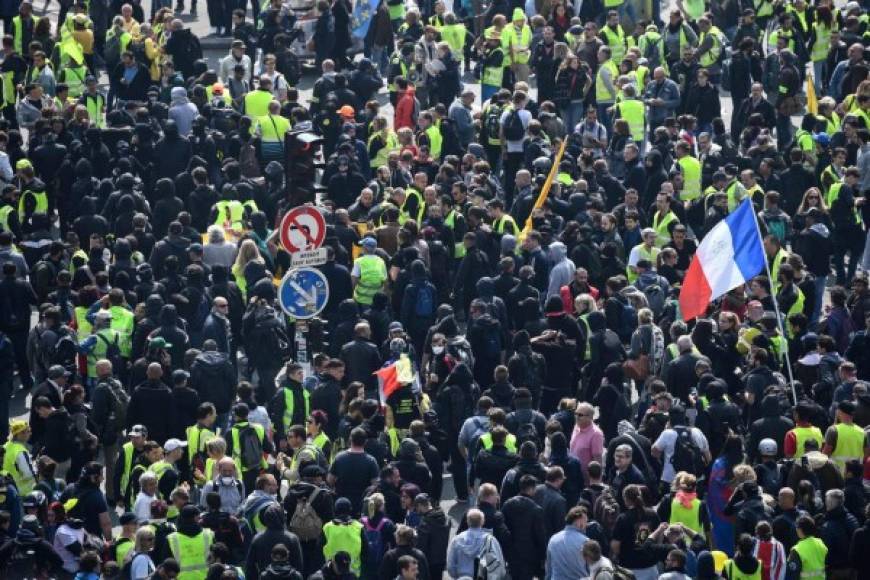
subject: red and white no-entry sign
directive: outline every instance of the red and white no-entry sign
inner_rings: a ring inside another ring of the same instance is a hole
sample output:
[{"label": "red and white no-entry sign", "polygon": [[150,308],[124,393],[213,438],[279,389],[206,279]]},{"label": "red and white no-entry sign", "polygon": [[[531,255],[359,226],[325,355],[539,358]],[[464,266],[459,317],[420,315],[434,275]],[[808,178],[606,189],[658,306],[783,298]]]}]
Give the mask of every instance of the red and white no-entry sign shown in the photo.
[{"label": "red and white no-entry sign", "polygon": [[292,209],[283,216],[280,228],[280,240],[282,245],[289,253],[318,249],[323,243],[326,231],[326,224],[323,216],[316,208],[309,206],[301,206]]}]

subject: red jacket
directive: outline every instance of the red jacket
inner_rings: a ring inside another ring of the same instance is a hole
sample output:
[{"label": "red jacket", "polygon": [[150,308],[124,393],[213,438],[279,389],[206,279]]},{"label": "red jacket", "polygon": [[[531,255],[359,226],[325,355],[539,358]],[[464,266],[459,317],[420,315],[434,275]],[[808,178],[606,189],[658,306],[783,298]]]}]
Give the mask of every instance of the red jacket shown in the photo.
[{"label": "red jacket", "polygon": [[413,129],[416,127],[418,109],[415,93],[415,88],[411,85],[399,98],[396,105],[394,119],[394,130],[397,131],[401,128],[406,127]]}]

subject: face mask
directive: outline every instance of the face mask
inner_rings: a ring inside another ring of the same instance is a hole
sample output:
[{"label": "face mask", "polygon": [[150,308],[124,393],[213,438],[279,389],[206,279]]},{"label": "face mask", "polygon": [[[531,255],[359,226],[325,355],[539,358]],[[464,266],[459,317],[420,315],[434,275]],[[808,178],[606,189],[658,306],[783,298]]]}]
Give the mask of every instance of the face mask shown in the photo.
[{"label": "face mask", "polygon": [[432,348],[433,352],[435,355],[439,355],[443,353],[444,351],[444,346],[433,346]]},{"label": "face mask", "polygon": [[231,486],[234,482],[234,477],[222,476],[220,479],[222,485],[227,486]]}]

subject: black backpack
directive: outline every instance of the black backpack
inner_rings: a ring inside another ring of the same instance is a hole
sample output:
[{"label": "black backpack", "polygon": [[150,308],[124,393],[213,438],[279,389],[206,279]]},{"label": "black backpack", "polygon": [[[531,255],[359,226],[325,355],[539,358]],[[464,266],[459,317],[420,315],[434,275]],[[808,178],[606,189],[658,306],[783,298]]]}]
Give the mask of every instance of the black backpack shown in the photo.
[{"label": "black backpack", "polygon": [[268,305],[259,305],[253,314],[254,320],[254,326],[248,342],[257,346],[260,353],[257,357],[267,356],[272,357],[278,355],[282,361],[286,361],[291,354],[291,344],[286,331],[281,322],[275,309]]},{"label": "black backpack", "polygon": [[60,365],[72,372],[76,370],[76,364],[78,352],[78,346],[72,331],[64,327],[60,327],[55,332],[57,335],[57,339],[53,345],[44,345],[40,339],[40,343],[45,349],[41,354],[42,361],[46,369],[54,365]]},{"label": "black backpack", "polygon": [[45,302],[49,294],[53,291],[56,284],[56,280],[57,272],[55,266],[47,260],[41,260],[34,265],[30,271],[30,278],[31,284],[41,303]]},{"label": "black backpack", "polygon": [[704,473],[705,467],[702,454],[700,449],[693,439],[691,429],[686,427],[674,427],[677,437],[674,446],[674,450],[671,459],[671,463],[676,473],[683,471],[700,477]]},{"label": "black backpack", "polygon": [[500,120],[502,113],[502,108],[497,105],[490,105],[487,110],[484,124],[484,128],[487,138],[494,139],[498,139],[500,134]]},{"label": "black backpack", "polygon": [[525,135],[525,128],[519,110],[511,110],[505,121],[504,128],[504,135],[506,140],[513,141],[521,141]]},{"label": "black backpack", "polygon": [[114,338],[111,342],[101,333],[97,333],[97,339],[103,341],[106,345],[106,350],[104,358],[110,361],[115,372],[119,372],[125,369],[125,362],[121,352],[119,343],[120,335],[117,333],[114,334]]},{"label": "black backpack", "polygon": [[241,466],[244,471],[258,470],[261,466],[263,455],[263,445],[254,427],[250,425],[247,425],[239,430],[238,440],[239,444],[239,448],[236,452],[239,454]]}]

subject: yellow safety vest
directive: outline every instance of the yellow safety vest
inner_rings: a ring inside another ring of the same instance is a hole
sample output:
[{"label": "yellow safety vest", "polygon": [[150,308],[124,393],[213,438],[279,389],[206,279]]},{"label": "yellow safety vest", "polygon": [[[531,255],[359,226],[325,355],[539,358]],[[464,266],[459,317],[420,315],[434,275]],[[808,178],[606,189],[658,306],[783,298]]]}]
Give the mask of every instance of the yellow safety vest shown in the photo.
[{"label": "yellow safety vest", "polygon": [[[810,55],[813,62],[825,61],[830,51],[830,40],[832,29],[820,22],[815,22],[812,27],[815,34],[815,41]],[[822,79],[815,79],[820,82]]]},{"label": "yellow safety vest", "polygon": [[795,435],[796,447],[794,458],[799,459],[806,454],[805,445],[808,440],[815,440],[821,449],[824,438],[819,428],[814,426],[806,427],[799,427],[801,426],[792,428],[792,431]]},{"label": "yellow safety vest", "polygon": [[103,113],[106,104],[105,99],[101,93],[96,93],[95,96],[85,92],[82,96],[89,118],[97,127],[102,128],[106,125],[103,117]]},{"label": "yellow safety vest", "polygon": [[259,126],[262,141],[267,142],[277,142],[283,144],[285,135],[290,130],[291,125],[288,119],[280,115],[268,114],[257,118]]},{"label": "yellow safety vest", "polygon": [[[508,234],[515,236],[519,229],[513,217],[509,214],[505,214],[493,222],[493,231],[498,234],[504,234],[506,229],[509,229]],[[511,224],[512,228],[506,228],[506,224]]]},{"label": "yellow safety vest", "polygon": [[330,443],[330,439],[325,433],[321,432],[316,437],[312,438],[314,439],[310,442],[323,452],[325,452],[326,445]]},{"label": "yellow safety vest", "polygon": [[845,473],[845,467],[847,462],[852,459],[863,460],[864,456],[865,431],[857,425],[840,423],[835,426],[837,434],[837,443],[832,453],[831,458],[839,467],[841,472]]},{"label": "yellow safety vest", "polygon": [[441,156],[443,138],[439,128],[433,124],[424,131],[425,135],[428,137],[429,141],[430,154],[433,159],[439,160]]},{"label": "yellow safety vest", "polygon": [[704,53],[701,57],[699,62],[702,67],[709,67],[713,65],[717,62],[722,51],[722,41],[723,35],[717,26],[712,26],[708,32],[701,32],[699,36],[699,46],[703,44],[707,36],[710,35],[713,39],[713,44],[710,50]]},{"label": "yellow safety vest", "polygon": [[197,535],[192,537],[176,532],[169,534],[167,540],[174,559],[178,562],[180,569],[179,580],[205,580],[208,570],[207,556],[214,539],[214,534],[212,530],[205,528]]},{"label": "yellow safety vest", "polygon": [[778,293],[779,289],[778,274],[781,264],[787,259],[789,255],[784,249],[780,248],[773,260],[771,264],[771,278],[770,282],[771,288],[771,292],[774,296]]},{"label": "yellow safety vest", "polygon": [[669,210],[667,214],[662,217],[658,211],[654,214],[652,226],[656,231],[656,246],[662,248],[668,243],[670,242],[671,236],[669,229],[669,225],[673,222],[680,222],[674,212]]},{"label": "yellow safety vest", "polygon": [[[839,197],[840,192],[844,183],[842,182],[839,182],[832,184],[825,197],[828,208],[831,208],[833,204]],[[856,208],[853,208],[853,215],[857,224],[861,224],[861,218]]]},{"label": "yellow safety vest", "polygon": [[[19,54],[23,54],[23,23],[21,15],[17,15],[12,19],[13,23],[13,30],[14,50]],[[34,31],[38,20],[35,16],[31,15],[30,18],[32,21]]]},{"label": "yellow safety vest", "polygon": [[92,331],[92,325],[86,318],[89,308],[79,306],[74,308],[74,315],[76,322],[76,328],[78,336],[89,336]]},{"label": "yellow safety vest", "polygon": [[678,499],[674,498],[671,502],[671,511],[669,523],[681,523],[698,534],[705,536],[704,529],[701,523],[700,514],[701,500],[696,498],[692,500],[692,504],[690,508],[686,508]]},{"label": "yellow safety vest", "polygon": [[[493,445],[492,436],[491,432],[486,432],[479,437],[479,442],[483,449],[490,450]],[[513,453],[517,453],[516,436],[508,432],[504,447],[509,451]]]},{"label": "yellow safety vest", "polygon": [[[410,219],[414,219],[417,223],[418,227],[421,224],[424,216],[425,208],[425,204],[421,194],[413,187],[406,188],[406,197],[405,201],[400,209],[399,224],[402,225]],[[406,209],[406,207],[412,197],[416,197],[418,201],[418,205],[417,216],[411,216]]]},{"label": "yellow safety vest", "polygon": [[[235,424],[231,429],[231,438],[233,445],[233,458],[236,463],[238,473],[243,473],[241,461],[240,435],[241,429],[249,426],[253,428],[262,445],[265,437],[265,431],[262,425],[255,423],[251,423],[247,422]],[[261,468],[268,467],[265,458],[261,458]]]},{"label": "yellow safety vest", "polygon": [[31,492],[35,485],[35,479],[33,471],[23,473],[18,470],[17,462],[19,455],[24,453],[29,463],[31,461],[27,447],[23,444],[14,440],[10,440],[4,444],[5,453],[3,463],[3,471],[11,475],[18,489],[19,495],[23,497]]},{"label": "yellow safety vest", "polygon": [[[455,232],[456,209],[452,209],[444,220],[444,223],[446,227]],[[459,259],[466,255],[466,249],[463,242],[461,240],[454,243],[454,258]]]},{"label": "yellow safety vest", "polygon": [[122,537],[117,540],[114,547],[115,561],[122,565],[124,562],[127,555],[134,547],[134,541],[129,538]]},{"label": "yellow safety vest", "polygon": [[645,109],[642,101],[635,99],[628,99],[622,101],[616,105],[616,109],[620,118],[624,119],[628,123],[631,135],[633,140],[641,146],[645,138]]},{"label": "yellow safety vest", "polygon": [[367,144],[370,150],[374,140],[380,138],[385,141],[382,147],[371,157],[370,164],[371,169],[375,170],[380,167],[388,164],[388,158],[390,153],[398,149],[398,143],[396,135],[392,130],[388,130],[385,138],[383,132],[378,132],[370,136]]},{"label": "yellow safety vest", "polygon": [[611,103],[615,101],[615,96],[607,90],[602,79],[602,70],[607,69],[611,74],[611,85],[615,88],[615,84],[619,74],[618,69],[612,58],[600,66],[597,74],[595,91],[596,95],[596,102],[599,104]]},{"label": "yellow safety vest", "polygon": [[245,94],[244,102],[245,114],[252,119],[257,119],[269,114],[268,107],[269,103],[273,100],[273,96],[271,92],[258,89]]},{"label": "yellow safety vest", "polygon": [[200,453],[206,453],[206,445],[217,436],[213,431],[195,424],[186,429],[187,448],[189,461],[192,465],[195,456]]},{"label": "yellow safety vest", "polygon": [[[285,408],[283,416],[283,423],[285,430],[293,426],[293,417],[295,410],[295,399],[293,391],[289,388],[284,387],[284,394]],[[310,394],[308,390],[302,387],[305,411],[305,416],[308,417],[310,413]]]},{"label": "yellow safety vest", "polygon": [[823,579],[826,577],[825,570],[826,557],[828,549],[824,542],[817,537],[811,536],[801,540],[791,549],[800,556],[801,566],[800,579]]},{"label": "yellow safety vest", "polygon": [[616,30],[612,29],[609,25],[605,25],[600,29],[600,33],[604,38],[611,51],[612,60],[621,63],[625,56],[627,47],[626,42],[626,36],[621,25],[617,25]]},{"label": "yellow safety vest", "polygon": [[48,213],[48,198],[46,192],[37,192],[26,188],[22,193],[20,198],[18,211],[19,215],[19,220],[23,222],[26,217],[25,204],[25,200],[27,196],[33,197],[35,201],[34,213]]},{"label": "yellow safety vest", "polygon": [[[661,250],[657,245],[648,250],[644,244],[640,244],[634,247],[638,249],[640,255],[640,259],[645,259],[654,264]],[[637,280],[638,276],[636,272],[630,266],[626,266],[626,275],[629,282],[632,283]]]},{"label": "yellow safety vest", "polygon": [[10,205],[6,205],[0,208],[0,227],[4,231],[10,231],[9,221],[9,217],[14,210],[14,208]]},{"label": "yellow safety vest", "polygon": [[356,260],[356,264],[359,266],[360,274],[359,280],[354,290],[354,299],[357,303],[365,305],[371,305],[374,295],[383,288],[383,284],[386,279],[386,267],[381,257],[372,254],[362,256]]},{"label": "yellow safety vest", "polygon": [[[480,84],[495,87],[501,87],[503,79],[504,69],[504,64],[497,66],[484,66]],[[492,50],[501,51],[504,56],[504,52],[500,47]]]},{"label": "yellow safety vest", "polygon": [[[132,337],[135,326],[135,316],[132,311],[121,306],[112,306],[108,309],[111,314],[111,328],[120,334],[121,340],[119,344],[122,356],[126,358],[130,358],[132,351]],[[116,372],[120,370],[115,368]]]},{"label": "yellow safety vest", "polygon": [[683,178],[683,187],[680,198],[683,201],[691,201],[697,199],[701,193],[701,187],[702,169],[700,161],[690,155],[686,155],[678,160],[677,163],[680,167]]},{"label": "yellow safety vest", "polygon": [[71,67],[67,66],[62,69],[64,82],[69,86],[69,96],[74,99],[79,98],[84,92],[85,82],[88,72],[86,67],[82,65],[77,67]]},{"label": "yellow safety vest", "polygon": [[242,203],[236,200],[221,200],[216,203],[217,214],[214,225],[225,226],[228,221],[232,229],[241,230],[244,226],[244,207]]},{"label": "yellow safety vest", "polygon": [[130,476],[132,469],[135,452],[135,449],[132,442],[127,442],[122,447],[121,452],[123,456],[123,471],[121,475],[120,486],[120,491],[122,495],[125,493],[128,488],[130,481]]},{"label": "yellow safety vest", "polygon": [[466,40],[467,30],[464,24],[455,24],[451,25],[445,25],[440,28],[441,38],[448,44],[455,59],[461,62],[464,55],[464,49]]},{"label": "yellow safety vest", "polygon": [[323,528],[323,532],[326,539],[323,549],[323,553],[326,560],[331,560],[337,552],[342,551],[347,552],[351,557],[351,571],[358,576],[361,571],[362,532],[363,526],[359,521],[351,520],[346,524],[340,524],[330,521]]},{"label": "yellow safety vest", "polygon": [[755,572],[752,574],[747,574],[741,571],[739,567],[735,566],[734,561],[730,558],[725,564],[725,570],[727,574],[727,578],[730,580],[761,580],[762,576],[763,565],[759,559],[758,561],[758,565]]},{"label": "yellow safety vest", "polygon": [[530,60],[530,50],[532,35],[530,27],[525,22],[519,32],[514,25],[510,25],[505,29],[510,45],[515,49],[520,48],[519,52],[511,51],[511,58],[514,63],[519,64],[528,64]]}]

